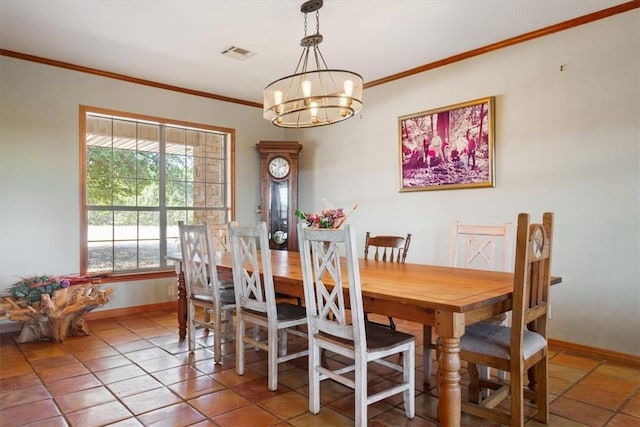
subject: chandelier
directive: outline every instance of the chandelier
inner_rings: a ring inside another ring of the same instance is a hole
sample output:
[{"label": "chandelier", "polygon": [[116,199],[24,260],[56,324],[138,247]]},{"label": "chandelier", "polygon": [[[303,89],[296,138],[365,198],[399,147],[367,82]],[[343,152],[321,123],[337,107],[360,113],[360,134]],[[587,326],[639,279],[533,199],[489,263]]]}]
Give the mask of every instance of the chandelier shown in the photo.
[{"label": "chandelier", "polygon": [[[303,128],[328,125],[347,119],[358,113],[362,108],[363,79],[360,75],[351,71],[329,69],[318,46],[324,40],[319,31],[319,10],[323,5],[323,0],[308,0],[303,3],[300,9],[304,16],[304,36],[300,42],[303,50],[293,74],[274,81],[265,88],[263,94],[263,117],[279,127],[288,128]],[[316,34],[307,35],[307,13],[316,12]],[[307,68],[315,62],[315,69]]]}]

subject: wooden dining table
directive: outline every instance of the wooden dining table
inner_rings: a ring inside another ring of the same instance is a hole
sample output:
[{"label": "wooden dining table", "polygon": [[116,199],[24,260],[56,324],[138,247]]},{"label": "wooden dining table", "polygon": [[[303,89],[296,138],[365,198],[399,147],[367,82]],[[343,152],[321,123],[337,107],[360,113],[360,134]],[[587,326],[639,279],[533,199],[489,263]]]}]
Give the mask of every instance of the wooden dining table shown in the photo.
[{"label": "wooden dining table", "polygon": [[[440,352],[438,376],[439,397],[438,417],[441,426],[459,426],[461,418],[460,356],[460,338],[464,333],[466,326],[511,310],[514,277],[512,273],[419,264],[384,262],[360,259],[359,263],[363,302],[365,311],[407,320],[433,327],[440,338]],[[276,292],[298,298],[304,297],[300,256],[299,252],[271,250],[272,267]],[[178,314],[180,337],[184,338],[186,331],[186,293],[180,257],[167,257],[176,263],[176,272],[178,276]],[[225,253],[216,266],[220,280],[232,280],[231,254]],[[562,278],[552,277],[552,284],[560,283]]]}]

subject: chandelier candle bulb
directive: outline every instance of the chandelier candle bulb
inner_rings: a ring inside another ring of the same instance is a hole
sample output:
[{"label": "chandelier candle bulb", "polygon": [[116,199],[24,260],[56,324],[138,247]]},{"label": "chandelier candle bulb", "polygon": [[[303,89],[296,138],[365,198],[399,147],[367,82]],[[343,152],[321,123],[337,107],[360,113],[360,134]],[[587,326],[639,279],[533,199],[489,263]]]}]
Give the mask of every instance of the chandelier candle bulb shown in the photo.
[{"label": "chandelier candle bulb", "polygon": [[352,96],[353,92],[353,81],[349,80],[345,80],[344,85],[345,95],[349,97]]},{"label": "chandelier candle bulb", "polygon": [[283,95],[282,91],[278,90],[274,92],[274,103],[276,107],[276,111],[278,114],[282,112],[283,107],[282,105]]},{"label": "chandelier candle bulb", "polygon": [[312,84],[310,81],[306,80],[305,79],[302,83],[302,89],[304,97],[307,98],[311,95],[311,88]]}]

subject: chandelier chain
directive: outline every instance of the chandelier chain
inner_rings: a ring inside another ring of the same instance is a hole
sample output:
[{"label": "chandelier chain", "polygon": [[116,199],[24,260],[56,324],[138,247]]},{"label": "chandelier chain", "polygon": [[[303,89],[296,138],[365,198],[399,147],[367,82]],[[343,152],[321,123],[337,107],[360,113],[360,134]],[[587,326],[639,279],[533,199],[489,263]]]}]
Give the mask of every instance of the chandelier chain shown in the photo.
[{"label": "chandelier chain", "polygon": [[304,13],[304,37],[308,36],[307,35],[307,13]]}]

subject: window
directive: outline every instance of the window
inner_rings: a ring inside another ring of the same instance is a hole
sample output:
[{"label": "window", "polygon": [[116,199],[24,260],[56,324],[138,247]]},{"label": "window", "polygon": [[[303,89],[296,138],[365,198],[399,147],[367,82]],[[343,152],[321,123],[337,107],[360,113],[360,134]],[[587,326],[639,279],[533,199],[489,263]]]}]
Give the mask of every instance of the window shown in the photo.
[{"label": "window", "polygon": [[232,216],[232,160],[234,134],[233,130],[85,107],[81,107],[80,118],[83,221],[82,237],[84,245],[81,258],[82,274],[112,273],[116,275],[157,272],[174,267],[166,262],[166,255],[179,252],[178,220],[188,223],[207,222],[212,228],[213,235],[218,237]]}]

